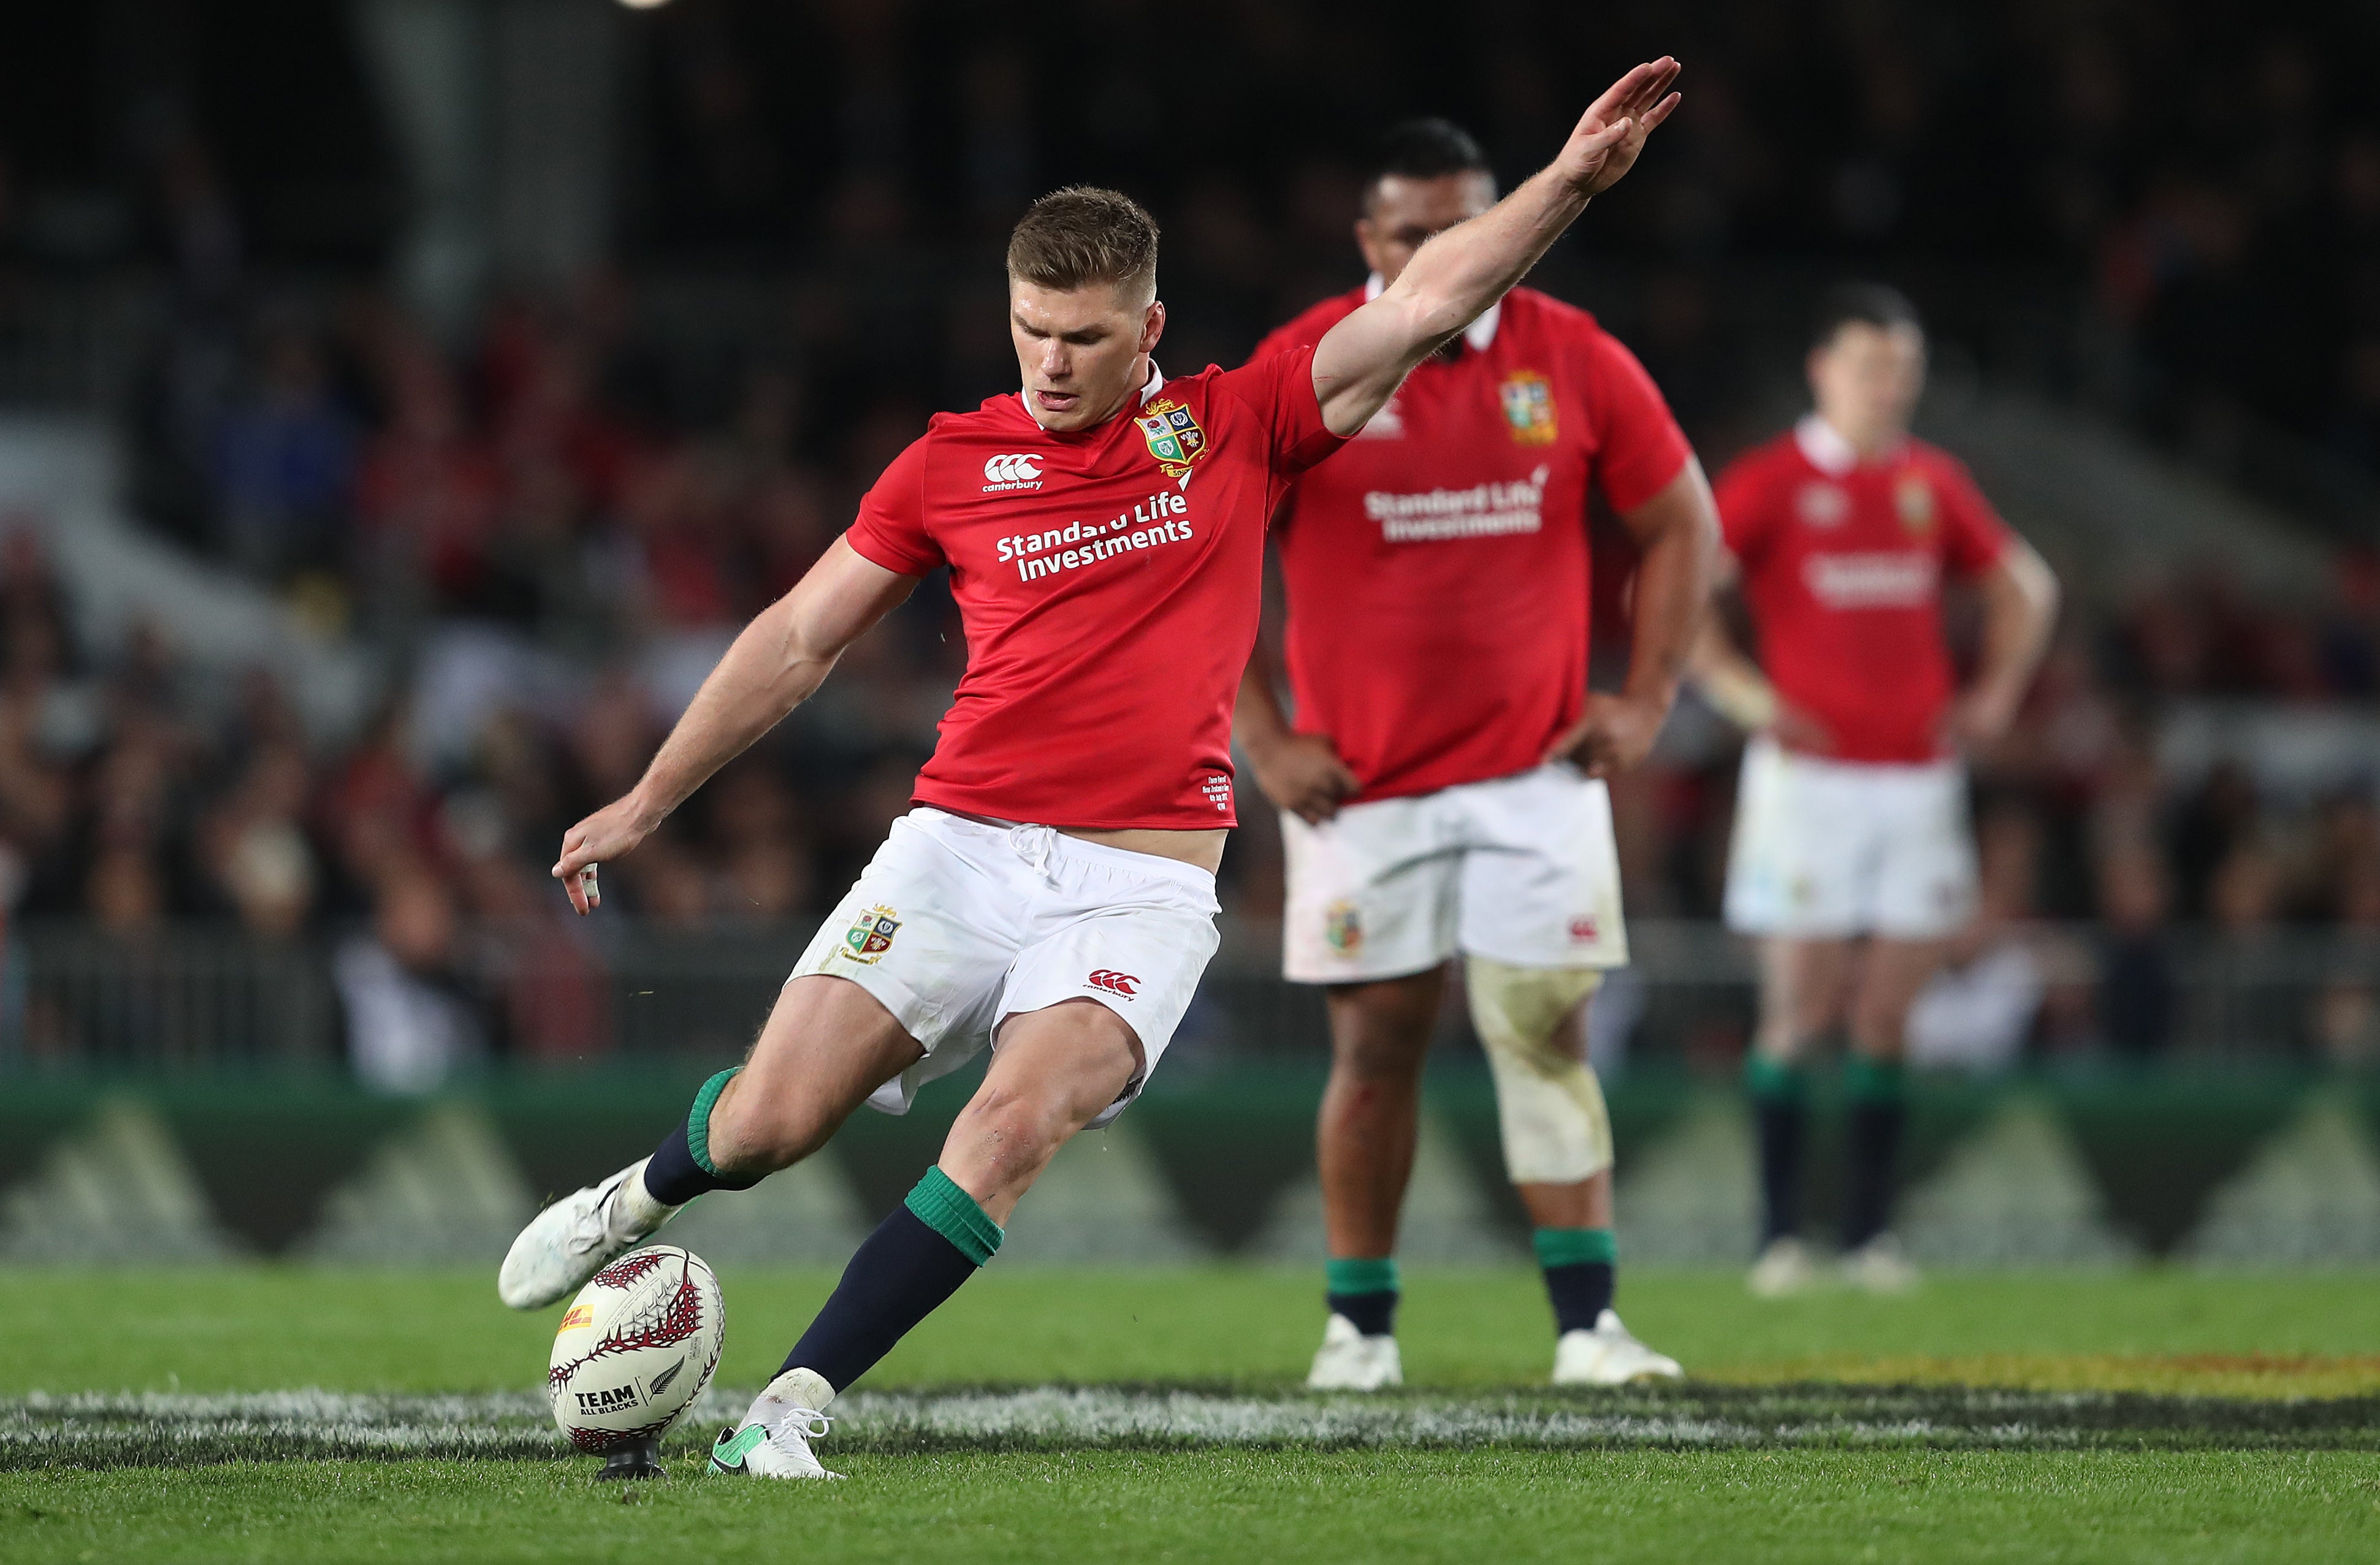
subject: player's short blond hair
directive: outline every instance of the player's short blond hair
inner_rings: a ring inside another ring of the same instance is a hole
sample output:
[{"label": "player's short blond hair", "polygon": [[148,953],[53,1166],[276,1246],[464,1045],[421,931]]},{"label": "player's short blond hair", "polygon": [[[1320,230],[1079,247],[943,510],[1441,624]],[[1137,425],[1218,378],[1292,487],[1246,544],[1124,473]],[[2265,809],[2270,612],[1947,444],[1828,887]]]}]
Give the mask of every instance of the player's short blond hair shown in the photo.
[{"label": "player's short blond hair", "polygon": [[1148,212],[1120,191],[1074,185],[1050,193],[1035,201],[1014,228],[1005,258],[1009,277],[1053,290],[1071,291],[1098,283],[1111,284],[1123,300],[1145,303],[1154,298],[1160,229]]}]

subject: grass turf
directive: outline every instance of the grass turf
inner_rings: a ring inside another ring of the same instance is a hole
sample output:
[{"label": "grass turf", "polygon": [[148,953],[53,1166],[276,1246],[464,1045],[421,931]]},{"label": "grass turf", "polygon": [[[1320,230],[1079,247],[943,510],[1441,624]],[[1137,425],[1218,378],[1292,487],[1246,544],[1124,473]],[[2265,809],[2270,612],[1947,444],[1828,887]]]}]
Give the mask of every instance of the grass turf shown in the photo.
[{"label": "grass turf", "polygon": [[[1312,1420],[1314,1403],[1292,1390],[1318,1328],[1318,1278],[1296,1271],[1064,1272],[990,1269],[884,1364],[828,1455],[852,1483],[790,1486],[700,1480],[682,1456],[674,1479],[631,1489],[590,1483],[584,1460],[300,1460],[121,1467],[103,1430],[67,1464],[0,1472],[0,1559],[628,1559],[665,1550],[721,1561],[799,1555],[856,1559],[1674,1559],[1706,1548],[1765,1559],[2341,1559],[2380,1553],[2380,1470],[2373,1401],[2277,1402],[2380,1392],[2380,1340],[2369,1274],[2260,1277],[2176,1272],[1936,1277],[1913,1298],[1880,1300],[1831,1292],[1777,1305],[1748,1299],[1736,1277],[1631,1271],[1621,1301],[1633,1325],[1706,1379],[1683,1392],[1558,1398],[1520,1390],[1544,1375],[1550,1343],[1543,1302],[1528,1272],[1414,1272],[1402,1328],[1413,1392],[1373,1408],[1373,1435],[1158,1450],[1168,1442],[963,1424],[1002,1399],[928,1396],[925,1388],[1134,1381],[1201,1386],[1245,1415]],[[71,1392],[165,1392],[156,1406],[191,1406],[205,1394],[313,1386],[343,1393],[482,1393],[456,1414],[468,1425],[501,1405],[527,1450],[545,1440],[530,1396],[559,1310],[518,1317],[495,1305],[486,1274],[243,1269],[139,1272],[13,1270],[0,1288],[0,1424]],[[832,1278],[731,1271],[725,1386],[763,1381]],[[1962,1397],[1924,1389],[1950,1382],[2234,1398]],[[1498,1411],[1595,1425],[1569,1447],[1493,1422]],[[1779,1384],[1831,1379],[1911,1385],[1883,1396]],[[1750,1435],[1678,1436],[1695,1420]]]},{"label": "grass turf", "polygon": [[649,1559],[1032,1561],[1061,1559],[1660,1560],[1712,1555],[1767,1561],[2332,1561],[2368,1557],[2380,1525],[2380,1489],[2370,1457],[2339,1453],[2256,1453],[1294,1451],[851,1457],[848,1484],[803,1486],[673,1480],[624,1492],[554,1462],[304,1463],[14,1474],[0,1483],[0,1555],[18,1565],[60,1560],[449,1559],[587,1562]]},{"label": "grass turf", "polygon": [[[2371,1309],[2376,1276],[2353,1272],[2261,1276],[2155,1270],[2097,1274],[1940,1274],[1907,1299],[1825,1292],[1780,1303],[1751,1299],[1734,1275],[1638,1270],[1624,1274],[1620,1303],[1634,1328],[1701,1377],[1740,1384],[1818,1379],[2233,1395],[2347,1395],[2380,1392],[2380,1320]],[[562,1310],[517,1316],[494,1303],[491,1274],[261,1268],[141,1271],[12,1270],[0,1289],[0,1397],[37,1390],[254,1390],[310,1386],[347,1391],[489,1391],[533,1386]],[[1319,1271],[1230,1268],[1137,1271],[1008,1270],[993,1266],[908,1339],[866,1382],[873,1387],[1160,1381],[1281,1387],[1301,1377],[1320,1326]],[[1549,1316],[1536,1275],[1525,1270],[1410,1270],[1400,1330],[1409,1384],[1438,1387],[1511,1386],[1541,1380],[1550,1363]],[[731,1270],[724,1279],[730,1328],[720,1384],[763,1383],[832,1284],[832,1272]]]}]

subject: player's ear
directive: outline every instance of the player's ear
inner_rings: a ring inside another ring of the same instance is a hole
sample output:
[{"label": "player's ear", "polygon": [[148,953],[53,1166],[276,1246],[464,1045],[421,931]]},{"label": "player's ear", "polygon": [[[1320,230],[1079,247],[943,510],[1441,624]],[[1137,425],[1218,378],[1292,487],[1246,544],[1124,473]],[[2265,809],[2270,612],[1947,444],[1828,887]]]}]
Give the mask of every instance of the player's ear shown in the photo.
[{"label": "player's ear", "polygon": [[1167,319],[1165,307],[1161,300],[1153,299],[1145,310],[1142,329],[1136,347],[1139,353],[1146,354],[1152,351],[1161,337]]}]

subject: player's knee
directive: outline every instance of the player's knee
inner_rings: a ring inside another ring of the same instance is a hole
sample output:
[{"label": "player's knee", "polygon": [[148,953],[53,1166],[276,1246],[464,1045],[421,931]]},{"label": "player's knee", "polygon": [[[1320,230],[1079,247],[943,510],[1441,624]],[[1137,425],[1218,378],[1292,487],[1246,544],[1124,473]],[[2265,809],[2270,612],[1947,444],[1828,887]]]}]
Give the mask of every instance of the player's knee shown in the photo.
[{"label": "player's knee", "polygon": [[745,1087],[746,1076],[739,1076],[711,1108],[708,1129],[708,1146],[719,1169],[739,1174],[773,1172],[787,1168],[813,1153],[824,1142],[829,1127],[789,1095]]},{"label": "player's knee", "polygon": [[1508,1174],[1515,1183],[1569,1184],[1587,1180],[1610,1166],[1612,1151],[1608,1112],[1597,1076],[1577,1051],[1572,1019],[1600,980],[1594,970],[1522,968],[1474,958],[1467,973],[1473,1015],[1493,1074]]}]

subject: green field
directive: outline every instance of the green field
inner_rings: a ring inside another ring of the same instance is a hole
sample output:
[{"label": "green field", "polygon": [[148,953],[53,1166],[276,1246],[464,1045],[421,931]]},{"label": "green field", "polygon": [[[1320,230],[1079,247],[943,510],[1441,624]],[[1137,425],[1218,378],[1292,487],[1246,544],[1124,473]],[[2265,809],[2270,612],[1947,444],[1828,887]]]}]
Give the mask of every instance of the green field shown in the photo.
[{"label": "green field", "polygon": [[[1777,1305],[1749,1299],[1732,1275],[1632,1272],[1620,1301],[1634,1327],[1696,1373],[1680,1390],[1560,1394],[1540,1389],[1550,1337],[1535,1278],[1523,1271],[1415,1271],[1402,1322],[1410,1385],[1390,1398],[1311,1398],[1294,1389],[1318,1327],[1318,1278],[1251,1268],[1102,1273],[990,1269],[845,1400],[825,1453],[850,1483],[787,1487],[702,1479],[684,1429],[671,1480],[632,1488],[591,1483],[592,1462],[562,1454],[534,1392],[554,1316],[504,1312],[485,1275],[257,1268],[135,1272],[9,1271],[0,1296],[0,1559],[636,1559],[663,1549],[696,1559],[1674,1559],[1706,1547],[1760,1559],[2340,1559],[2380,1557],[2380,1318],[2372,1274],[1940,1275],[1907,1300],[1823,1293]],[[730,1271],[728,1348],[704,1419],[722,1418],[771,1373],[832,1277]]]}]

